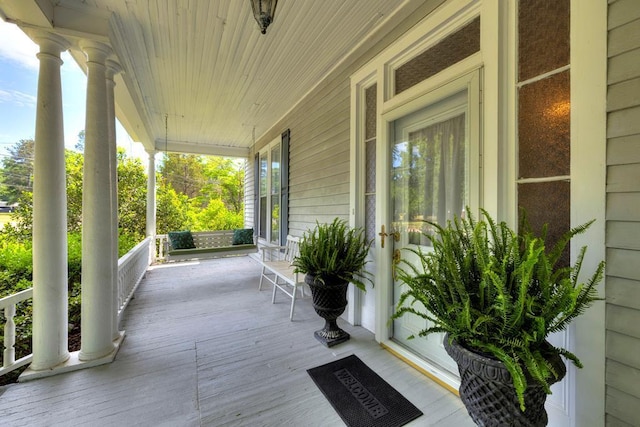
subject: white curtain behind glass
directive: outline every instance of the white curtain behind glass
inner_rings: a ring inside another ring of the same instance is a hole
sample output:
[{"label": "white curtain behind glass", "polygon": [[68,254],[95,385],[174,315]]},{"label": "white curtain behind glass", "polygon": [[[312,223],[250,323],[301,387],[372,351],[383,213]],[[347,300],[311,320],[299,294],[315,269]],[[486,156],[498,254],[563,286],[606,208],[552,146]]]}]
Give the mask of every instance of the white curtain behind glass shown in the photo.
[{"label": "white curtain behind glass", "polygon": [[410,215],[417,219],[424,219],[445,226],[447,221],[463,214],[465,195],[465,116],[463,114],[452,118],[409,133],[409,149],[411,154],[410,201]]}]

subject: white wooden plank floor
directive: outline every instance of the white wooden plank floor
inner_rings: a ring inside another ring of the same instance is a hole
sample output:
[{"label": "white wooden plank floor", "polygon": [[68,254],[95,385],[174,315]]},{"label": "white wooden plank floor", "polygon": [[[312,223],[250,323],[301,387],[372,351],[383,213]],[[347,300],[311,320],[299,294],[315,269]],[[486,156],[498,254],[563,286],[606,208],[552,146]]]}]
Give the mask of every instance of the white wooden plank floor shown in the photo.
[{"label": "white wooden plank floor", "polygon": [[343,422],[307,374],[306,369],[352,354],[356,355],[425,413],[408,426],[474,426],[459,399],[380,347],[368,330],[339,321],[340,325],[353,336],[348,342],[328,350],[314,339],[313,331],[322,327],[323,321],[313,311],[309,297],[298,301],[293,323],[288,319],[289,301],[281,293],[278,303],[271,305],[271,290],[257,291],[260,265],[249,256],[151,267],[126,313],[122,327],[126,332],[126,338],[115,361],[110,364],[33,381],[0,387],[0,426],[343,426]]}]

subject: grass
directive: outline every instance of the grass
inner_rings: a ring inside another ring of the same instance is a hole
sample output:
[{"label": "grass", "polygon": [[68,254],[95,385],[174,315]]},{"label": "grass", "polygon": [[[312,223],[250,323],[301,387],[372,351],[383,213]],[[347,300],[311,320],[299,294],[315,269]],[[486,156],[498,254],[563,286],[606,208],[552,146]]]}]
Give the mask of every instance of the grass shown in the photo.
[{"label": "grass", "polygon": [[0,213],[0,228],[3,228],[5,224],[11,221],[11,213]]}]

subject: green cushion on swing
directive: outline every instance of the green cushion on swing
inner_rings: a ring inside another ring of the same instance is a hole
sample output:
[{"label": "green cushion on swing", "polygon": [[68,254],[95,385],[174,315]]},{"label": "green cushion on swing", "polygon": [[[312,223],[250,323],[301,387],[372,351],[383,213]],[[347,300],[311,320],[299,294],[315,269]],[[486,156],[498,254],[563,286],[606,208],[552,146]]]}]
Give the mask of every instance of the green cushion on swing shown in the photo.
[{"label": "green cushion on swing", "polygon": [[232,241],[232,245],[254,244],[253,233],[253,227],[248,229],[235,229]]},{"label": "green cushion on swing", "polygon": [[192,249],[196,247],[194,242],[193,237],[190,231],[178,231],[174,232],[169,232],[168,235],[171,245],[172,249]]}]

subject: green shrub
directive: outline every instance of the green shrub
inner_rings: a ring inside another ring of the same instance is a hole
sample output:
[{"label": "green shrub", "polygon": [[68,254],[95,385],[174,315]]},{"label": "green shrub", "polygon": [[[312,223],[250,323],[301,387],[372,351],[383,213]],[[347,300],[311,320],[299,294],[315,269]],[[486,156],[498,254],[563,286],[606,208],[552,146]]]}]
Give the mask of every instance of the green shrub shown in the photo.
[{"label": "green shrub", "polygon": [[[32,249],[30,241],[24,242],[17,241],[4,235],[0,240],[0,298],[7,296],[32,287]],[[70,324],[79,327],[81,320],[81,281],[82,255],[81,232],[69,232],[68,237],[68,320]],[[32,299],[17,304],[14,319],[16,327],[16,359],[29,354],[33,351],[31,345],[32,335]],[[119,238],[119,251],[121,256],[133,248],[139,242],[134,234],[128,233],[122,233]],[[0,327],[7,323],[4,315],[0,314]],[[0,336],[0,345],[4,344]]]},{"label": "green shrub", "polygon": [[12,241],[5,239],[0,244],[0,298],[7,296],[29,287],[30,285],[25,287],[25,282],[30,283],[32,279],[33,270],[32,269],[32,250],[30,242],[22,242]]}]

